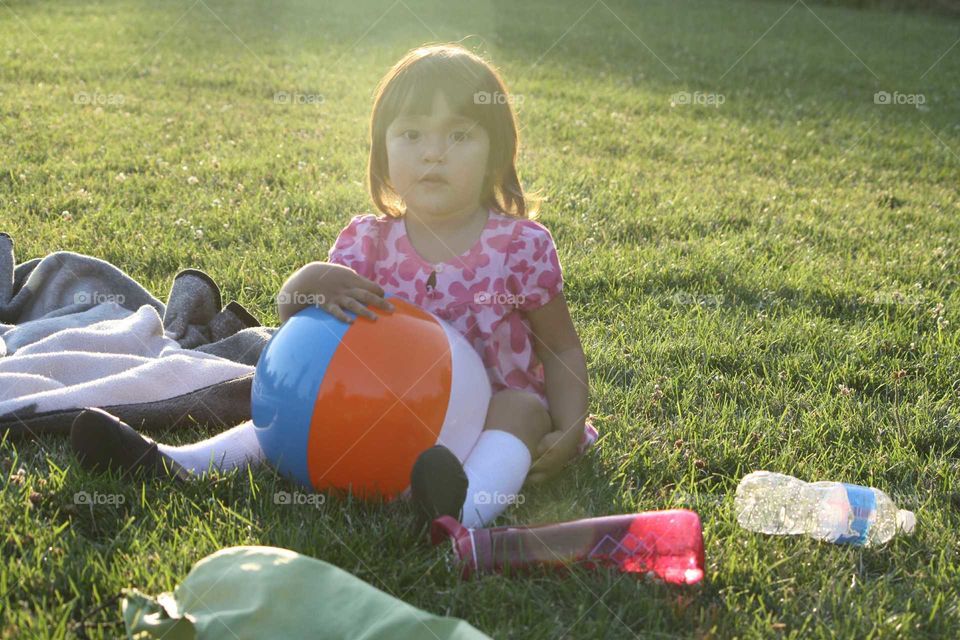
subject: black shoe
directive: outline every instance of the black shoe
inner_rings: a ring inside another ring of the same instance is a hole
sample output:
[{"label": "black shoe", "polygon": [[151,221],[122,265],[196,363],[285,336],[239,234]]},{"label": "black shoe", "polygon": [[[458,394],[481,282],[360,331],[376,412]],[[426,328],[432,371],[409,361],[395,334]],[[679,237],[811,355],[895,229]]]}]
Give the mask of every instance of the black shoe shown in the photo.
[{"label": "black shoe", "polygon": [[421,529],[442,515],[448,515],[460,520],[462,508],[467,495],[468,481],[462,465],[458,459],[449,449],[442,445],[436,445],[421,453],[417,459],[411,472],[411,499],[415,514],[417,528]]},{"label": "black shoe", "polygon": [[98,408],[87,408],[78,415],[72,424],[70,438],[71,446],[83,468],[93,472],[103,472],[111,468],[120,471],[124,475],[142,474],[148,477],[170,477],[183,480],[189,478],[189,472],[169,457],[159,451],[156,443],[144,437],[116,417]]}]

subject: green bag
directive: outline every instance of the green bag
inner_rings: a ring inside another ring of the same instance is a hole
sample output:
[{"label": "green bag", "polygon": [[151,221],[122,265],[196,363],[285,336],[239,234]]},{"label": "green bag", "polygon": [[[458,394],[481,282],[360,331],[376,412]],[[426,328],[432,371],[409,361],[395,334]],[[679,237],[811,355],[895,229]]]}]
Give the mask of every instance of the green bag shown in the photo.
[{"label": "green bag", "polygon": [[487,636],[462,620],[430,614],[389,595],[331,564],[281,548],[258,546],[239,546],[220,550],[199,561],[172,594],[164,593],[154,599],[133,589],[125,590],[121,606],[128,637],[137,640],[153,639],[174,640],[223,640],[309,638],[364,640],[395,640],[433,638],[440,640],[491,640]]}]

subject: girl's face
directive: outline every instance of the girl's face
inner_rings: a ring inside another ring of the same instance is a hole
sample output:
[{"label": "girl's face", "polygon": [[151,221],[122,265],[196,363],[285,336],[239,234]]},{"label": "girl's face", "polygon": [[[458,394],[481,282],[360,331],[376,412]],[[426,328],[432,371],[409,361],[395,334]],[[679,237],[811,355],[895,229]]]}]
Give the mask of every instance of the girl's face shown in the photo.
[{"label": "girl's face", "polygon": [[390,184],[405,204],[408,212],[429,217],[441,217],[474,211],[479,205],[489,151],[489,137],[485,130],[474,121],[451,112],[443,93],[438,91],[434,97],[431,114],[427,116],[400,116],[389,125],[386,132],[386,145]]}]

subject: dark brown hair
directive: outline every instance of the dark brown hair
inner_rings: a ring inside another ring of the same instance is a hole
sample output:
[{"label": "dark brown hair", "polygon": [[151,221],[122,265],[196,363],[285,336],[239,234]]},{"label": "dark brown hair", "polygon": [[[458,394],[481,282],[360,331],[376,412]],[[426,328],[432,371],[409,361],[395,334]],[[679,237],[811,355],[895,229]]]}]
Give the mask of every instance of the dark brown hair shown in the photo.
[{"label": "dark brown hair", "polygon": [[370,153],[368,165],[368,190],[377,209],[387,215],[396,217],[404,214],[401,199],[389,183],[389,172],[385,138],[387,128],[398,117],[404,115],[430,115],[436,91],[441,91],[454,112],[477,122],[488,134],[490,146],[485,177],[481,192],[481,204],[500,213],[521,218],[536,218],[537,202],[524,193],[516,169],[519,140],[517,121],[511,104],[513,100],[495,68],[481,57],[457,44],[424,45],[409,52],[388,71],[376,88],[370,126]]}]

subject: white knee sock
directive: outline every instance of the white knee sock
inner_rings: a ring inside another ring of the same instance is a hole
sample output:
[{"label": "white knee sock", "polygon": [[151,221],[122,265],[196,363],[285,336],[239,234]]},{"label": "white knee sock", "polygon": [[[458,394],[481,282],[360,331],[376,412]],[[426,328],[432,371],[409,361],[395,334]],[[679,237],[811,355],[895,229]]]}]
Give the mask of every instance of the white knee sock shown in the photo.
[{"label": "white knee sock", "polygon": [[171,446],[158,443],[159,451],[168,456],[194,474],[204,474],[211,466],[218,471],[228,471],[242,466],[259,464],[263,456],[252,421],[247,421],[229,430],[202,441],[182,446]]},{"label": "white knee sock", "polygon": [[482,432],[477,442],[464,461],[464,470],[468,479],[467,495],[463,507],[463,525],[468,528],[482,527],[496,518],[509,506],[517,501],[517,494],[522,486],[532,462],[528,448],[517,436],[504,431],[490,429]]}]

